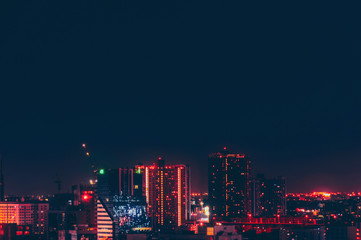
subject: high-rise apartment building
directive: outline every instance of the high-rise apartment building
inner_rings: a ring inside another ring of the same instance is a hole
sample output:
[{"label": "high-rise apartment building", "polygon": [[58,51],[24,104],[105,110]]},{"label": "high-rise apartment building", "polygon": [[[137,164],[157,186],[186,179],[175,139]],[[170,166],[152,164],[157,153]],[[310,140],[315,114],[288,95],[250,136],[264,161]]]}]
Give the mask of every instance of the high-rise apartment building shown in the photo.
[{"label": "high-rise apartment building", "polygon": [[152,225],[154,229],[174,228],[183,225],[188,218],[189,220],[190,208],[190,193],[191,189],[190,180],[190,168],[185,165],[166,165],[163,159],[159,158],[155,164],[149,166],[139,165],[135,167],[144,175],[143,187],[148,208],[148,213],[152,220]]},{"label": "high-rise apartment building", "polygon": [[224,150],[219,152],[210,154],[208,162],[208,181],[210,209],[213,219],[222,219],[240,217],[247,215],[251,212],[251,161],[245,154],[233,153],[229,152],[225,147]]},{"label": "high-rise apartment building", "polygon": [[30,226],[30,235],[37,236],[37,239],[47,239],[48,223],[48,219],[49,203],[42,203],[34,202],[29,203],[21,202],[0,202],[0,223],[8,224],[9,223],[15,223],[20,226]]},{"label": "high-rise apartment building", "polygon": [[252,204],[252,214],[256,216],[272,217],[277,215],[281,216],[285,216],[287,211],[286,198],[286,179],[282,177],[272,178],[268,179],[263,175],[259,175],[253,180],[252,197],[253,195]]}]

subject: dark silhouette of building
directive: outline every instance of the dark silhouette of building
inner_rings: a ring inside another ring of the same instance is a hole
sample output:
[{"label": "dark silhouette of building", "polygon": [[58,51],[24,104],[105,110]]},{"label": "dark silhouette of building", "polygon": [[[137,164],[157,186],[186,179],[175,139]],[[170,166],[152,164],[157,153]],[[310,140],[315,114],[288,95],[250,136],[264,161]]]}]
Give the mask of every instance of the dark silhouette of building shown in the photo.
[{"label": "dark silhouette of building", "polygon": [[[311,240],[325,240],[325,231],[326,231],[324,226],[316,226],[318,227],[312,226],[299,226],[295,227],[282,227],[280,228],[280,232],[279,239],[282,240],[306,240],[304,239]],[[337,240],[342,240],[338,238],[337,238]]]},{"label": "dark silhouette of building", "polygon": [[[0,240],[4,240],[21,239],[25,239],[22,231],[16,231],[22,228],[22,226],[17,226],[17,224],[15,223],[1,223],[0,226]],[[25,237],[30,235],[29,231],[28,231],[26,236]]]},{"label": "dark silhouette of building", "polygon": [[96,201],[95,190],[93,184],[89,185],[79,184],[81,185],[73,185],[74,204],[77,208],[77,212],[76,216],[77,220],[77,225],[78,229],[84,230],[89,230],[91,231],[96,228]]},{"label": "dark silhouette of building", "polygon": [[356,226],[348,226],[344,225],[344,226],[331,225],[327,227],[327,229],[326,236],[327,240],[356,240],[360,239],[358,232],[359,234],[359,232]]},{"label": "dark silhouette of building", "polygon": [[115,169],[110,169],[106,170],[102,169],[101,170],[104,174],[99,173],[98,175],[97,192],[99,196],[104,194],[108,196],[111,195],[117,195],[132,196],[134,193],[134,169],[128,168],[119,168]]},{"label": "dark silhouette of building", "polygon": [[219,152],[210,154],[208,164],[208,177],[209,197],[210,209],[213,219],[222,219],[240,217],[245,216],[251,212],[251,160],[243,154],[230,153],[225,147],[224,150]]},{"label": "dark silhouette of building", "polygon": [[267,217],[280,216],[285,216],[287,212],[286,195],[286,179],[282,177],[268,179],[263,175],[259,175],[252,181],[252,214],[255,216],[263,216]]}]

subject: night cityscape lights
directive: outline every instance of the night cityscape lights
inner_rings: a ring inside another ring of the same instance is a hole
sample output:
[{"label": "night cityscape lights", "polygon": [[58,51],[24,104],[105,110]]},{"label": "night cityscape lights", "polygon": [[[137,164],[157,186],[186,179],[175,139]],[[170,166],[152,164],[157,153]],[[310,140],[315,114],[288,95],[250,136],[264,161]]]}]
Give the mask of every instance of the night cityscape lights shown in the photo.
[{"label": "night cityscape lights", "polygon": [[361,1],[322,1],[188,0],[0,0],[0,240],[361,240]]},{"label": "night cityscape lights", "polygon": [[146,207],[145,203],[133,197],[127,196],[114,196],[114,201],[113,212],[114,216],[119,224],[121,231],[128,231],[134,229],[150,228],[150,222],[147,215]]},{"label": "night cityscape lights", "polygon": [[268,178],[261,174],[255,174],[252,170],[252,162],[249,156],[242,153],[233,153],[225,147],[223,150],[210,154],[208,160],[208,193],[191,192],[191,167],[183,164],[166,164],[165,158],[158,158],[151,164],[139,164],[129,168],[100,168],[88,184],[73,185],[71,193],[59,193],[49,196],[6,196],[0,204],[0,238],[6,233],[13,239],[57,239],[66,240],[68,235],[78,239],[101,240],[110,239],[114,240],[133,239],[191,239],[220,240],[227,239],[242,240],[359,240],[361,224],[361,192],[346,193],[336,192],[288,193],[285,177]]}]

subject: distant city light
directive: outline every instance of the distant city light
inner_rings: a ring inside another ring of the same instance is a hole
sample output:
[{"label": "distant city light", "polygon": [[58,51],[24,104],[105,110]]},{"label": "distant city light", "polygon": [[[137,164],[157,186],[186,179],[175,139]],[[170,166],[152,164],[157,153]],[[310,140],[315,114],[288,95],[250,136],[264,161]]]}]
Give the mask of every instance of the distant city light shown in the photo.
[{"label": "distant city light", "polygon": [[204,206],[204,211],[206,216],[209,216],[210,215],[209,208],[207,205],[205,208]]},{"label": "distant city light", "polygon": [[100,169],[99,172],[100,174],[104,174],[105,172],[105,170],[104,169]]}]

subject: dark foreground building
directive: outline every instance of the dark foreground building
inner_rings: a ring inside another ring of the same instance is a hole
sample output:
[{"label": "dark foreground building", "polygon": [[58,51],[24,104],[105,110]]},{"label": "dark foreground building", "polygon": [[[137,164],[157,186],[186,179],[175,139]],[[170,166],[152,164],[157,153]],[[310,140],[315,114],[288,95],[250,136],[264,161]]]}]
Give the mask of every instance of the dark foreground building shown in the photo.
[{"label": "dark foreground building", "polygon": [[286,196],[286,179],[282,177],[272,178],[267,178],[263,175],[258,175],[252,182],[252,216],[272,217],[281,216],[286,216],[287,211]]},{"label": "dark foreground building", "polygon": [[225,149],[219,152],[210,154],[208,162],[208,178],[210,210],[214,219],[225,219],[245,216],[251,212],[251,162],[249,158],[243,154],[232,153]]}]

